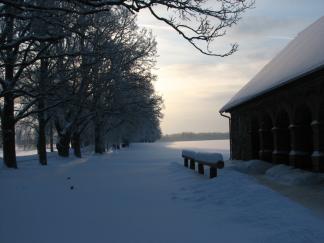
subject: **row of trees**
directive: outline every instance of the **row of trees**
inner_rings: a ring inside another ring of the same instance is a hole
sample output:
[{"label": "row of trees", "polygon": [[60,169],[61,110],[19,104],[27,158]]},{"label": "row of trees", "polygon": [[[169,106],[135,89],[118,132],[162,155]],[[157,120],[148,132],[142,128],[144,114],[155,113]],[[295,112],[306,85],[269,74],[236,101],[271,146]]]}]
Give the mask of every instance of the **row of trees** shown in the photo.
[{"label": "row of trees", "polygon": [[[151,0],[94,0],[90,1],[74,0],[0,0],[0,108],[4,161],[8,167],[17,168],[15,149],[15,128],[17,124],[36,121],[37,131],[37,146],[40,164],[46,165],[46,127],[50,124],[54,124],[58,138],[57,147],[59,155],[68,157],[70,143],[76,156],[81,156],[81,140],[93,140],[97,154],[104,152],[108,136],[113,141],[153,141],[160,136],[159,120],[162,116],[161,112],[162,100],[154,91],[152,83],[156,78],[151,72],[155,62],[156,50],[156,43],[151,33],[144,29],[139,29],[136,23],[136,17],[134,13],[147,8],[153,16],[169,25],[197,49],[208,55],[224,56],[229,55],[236,50],[236,44],[232,45],[229,51],[223,54],[215,54],[209,50],[209,44],[216,38],[225,34],[224,29],[236,23],[240,16],[252,3],[246,0],[234,1],[217,1],[215,8],[205,7],[206,0],[167,1]],[[205,47],[200,46],[201,42],[206,43]],[[218,20],[212,24],[211,19]]]}]

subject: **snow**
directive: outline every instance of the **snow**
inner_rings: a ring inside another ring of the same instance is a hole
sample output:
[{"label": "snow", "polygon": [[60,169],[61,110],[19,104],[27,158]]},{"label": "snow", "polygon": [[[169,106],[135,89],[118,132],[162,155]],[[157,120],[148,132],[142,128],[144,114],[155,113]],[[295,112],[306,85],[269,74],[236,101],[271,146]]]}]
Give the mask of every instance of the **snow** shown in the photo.
[{"label": "snow", "polygon": [[223,161],[223,157],[222,154],[218,153],[213,153],[201,152],[197,152],[194,158],[198,161],[202,161],[210,163],[216,163],[220,161]]},{"label": "snow", "polygon": [[297,35],[297,37],[292,41],[269,63],[249,82],[226,104],[221,108],[220,112],[225,112],[241,104],[261,95],[288,83],[301,76],[318,69],[323,68],[324,62],[324,50],[323,46],[324,38],[324,16],[318,20],[303,31]]},{"label": "snow", "polygon": [[[25,156],[32,155],[37,153],[37,150],[25,150],[21,148],[17,147],[16,148],[16,155],[19,156]],[[3,151],[0,147],[0,158],[4,157],[3,156]]]},{"label": "snow", "polygon": [[316,173],[304,170],[299,169],[294,167],[282,164],[273,164],[265,161],[259,160],[251,160],[247,161],[237,160],[229,160],[225,162],[225,166],[230,169],[249,174],[258,175],[265,175],[267,179],[280,184],[294,186],[307,186],[318,185],[322,183],[324,184],[324,173]]},{"label": "snow", "polygon": [[229,167],[241,172],[252,174],[265,174],[267,170],[271,168],[274,165],[270,163],[260,160],[251,160],[247,161],[237,160],[232,160],[230,161],[226,161],[226,162],[225,166]]},{"label": "snow", "polygon": [[223,161],[223,157],[222,154],[218,153],[204,152],[195,151],[191,150],[185,150],[187,149],[183,150],[182,151],[182,156],[188,157],[198,161],[202,161],[212,163],[216,163],[220,161]]},{"label": "snow", "polygon": [[282,183],[288,185],[303,185],[301,186],[310,185],[315,185],[324,182],[324,174],[320,173],[315,173],[295,168],[285,165],[280,164],[282,165],[277,165],[266,171],[266,176],[271,179],[276,181],[277,182]]},{"label": "snow", "polygon": [[182,150],[182,156],[187,157],[194,159],[196,155],[196,152],[191,150]]},{"label": "snow", "polygon": [[315,215],[311,210],[293,201],[262,185],[252,176],[227,168],[219,170],[218,177],[211,179],[184,168],[181,149],[200,150],[204,147],[206,152],[223,152],[228,141],[207,141],[209,142],[179,143],[134,144],[130,148],[103,155],[89,155],[81,159],[72,157],[62,159],[52,155],[48,166],[40,166],[34,160],[20,160],[18,170],[0,169],[0,242],[9,243],[55,243],[86,242],[99,243],[103,242],[134,243],[179,243],[183,242],[194,243],[200,242],[249,243],[253,242],[274,243],[324,242],[324,220]]}]

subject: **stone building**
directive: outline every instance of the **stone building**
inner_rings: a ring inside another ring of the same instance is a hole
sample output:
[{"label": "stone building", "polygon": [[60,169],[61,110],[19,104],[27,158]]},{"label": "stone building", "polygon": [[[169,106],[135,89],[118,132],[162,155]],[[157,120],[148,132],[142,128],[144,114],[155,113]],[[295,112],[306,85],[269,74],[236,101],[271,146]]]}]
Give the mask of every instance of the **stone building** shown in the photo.
[{"label": "stone building", "polygon": [[220,110],[220,114],[230,113],[230,126],[232,159],[248,160],[253,159],[259,159],[276,163],[288,164],[303,169],[324,172],[324,16],[303,31],[292,41],[248,83]]}]

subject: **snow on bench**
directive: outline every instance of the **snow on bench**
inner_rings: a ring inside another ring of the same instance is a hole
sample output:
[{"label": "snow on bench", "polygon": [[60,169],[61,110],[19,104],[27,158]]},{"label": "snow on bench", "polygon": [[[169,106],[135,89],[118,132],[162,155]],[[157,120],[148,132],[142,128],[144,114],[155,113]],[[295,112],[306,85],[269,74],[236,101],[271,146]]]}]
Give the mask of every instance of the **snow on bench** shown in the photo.
[{"label": "snow on bench", "polygon": [[195,162],[199,163],[198,164],[198,173],[200,174],[204,174],[204,165],[209,166],[210,168],[210,176],[208,177],[212,178],[217,176],[217,169],[221,169],[224,167],[224,163],[222,154],[218,153],[194,152],[196,151],[188,150],[182,150],[182,156],[184,159],[184,166],[188,168],[188,160],[190,163],[190,169],[195,170]]},{"label": "snow on bench", "polygon": [[223,157],[222,154],[218,153],[213,153],[200,152],[196,153],[194,158],[198,161],[202,161],[206,163],[215,164],[216,164],[220,161],[223,161]]},{"label": "snow on bench", "polygon": [[190,158],[194,159],[196,154],[196,152],[191,150],[182,150],[182,157]]}]

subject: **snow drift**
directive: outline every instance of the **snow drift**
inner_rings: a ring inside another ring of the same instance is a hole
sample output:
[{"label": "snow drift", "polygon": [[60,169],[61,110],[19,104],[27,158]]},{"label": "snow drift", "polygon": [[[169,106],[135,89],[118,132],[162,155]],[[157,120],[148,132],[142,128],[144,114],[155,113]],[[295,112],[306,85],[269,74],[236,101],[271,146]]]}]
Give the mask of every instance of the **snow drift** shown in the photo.
[{"label": "snow drift", "polygon": [[276,181],[277,182],[282,183],[288,185],[315,185],[324,182],[324,174],[322,173],[315,173],[291,167],[286,165],[281,164],[279,165],[273,166],[273,167],[266,171],[266,176],[271,179]]}]

